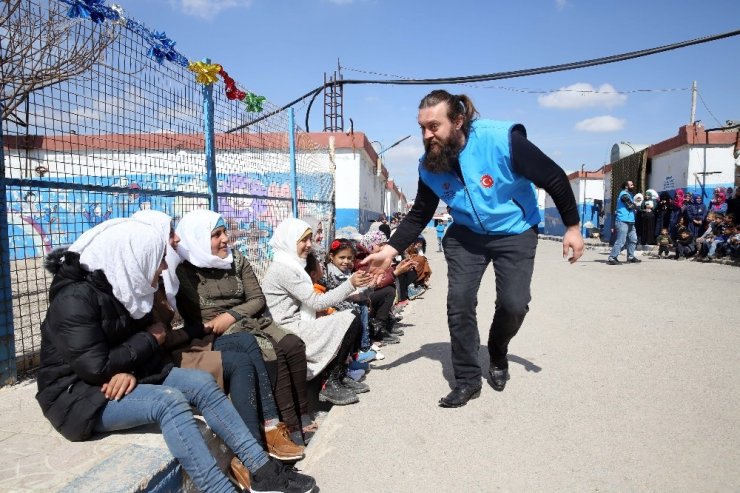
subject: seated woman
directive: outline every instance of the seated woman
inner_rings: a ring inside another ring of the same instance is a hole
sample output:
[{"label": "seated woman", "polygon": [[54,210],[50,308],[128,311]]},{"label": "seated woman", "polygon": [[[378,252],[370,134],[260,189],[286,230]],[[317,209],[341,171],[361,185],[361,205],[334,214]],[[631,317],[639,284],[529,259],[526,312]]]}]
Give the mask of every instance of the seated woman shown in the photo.
[{"label": "seated woman", "polygon": [[311,249],[312,230],[305,221],[289,217],[278,225],[269,243],[274,253],[274,258],[261,284],[271,313],[277,323],[298,335],[305,342],[309,381],[323,373],[325,382],[319,396],[320,401],[328,401],[336,405],[344,405],[359,402],[355,392],[367,391],[367,386],[353,380],[347,376],[347,365],[349,356],[358,349],[361,330],[359,319],[350,311],[338,312],[318,318],[315,313],[336,305],[345,299],[358,287],[368,285],[372,277],[363,272],[357,272],[339,287],[323,294],[315,292],[311,278],[305,270],[307,256]]},{"label": "seated woman", "polygon": [[[303,444],[316,431],[308,412],[306,388],[306,361],[305,346],[299,337],[282,329],[265,314],[265,298],[250,263],[238,250],[232,250],[228,244],[229,239],[223,218],[217,213],[205,210],[197,210],[184,215],[177,226],[177,233],[180,238],[178,252],[183,261],[176,270],[180,287],[176,296],[178,309],[187,327],[204,325],[215,337],[216,345],[223,344],[229,347],[229,340],[237,337],[250,338],[254,359],[264,359],[262,367],[266,366],[272,386],[270,397],[274,399],[294,443]],[[270,391],[268,382],[266,390],[261,386],[261,394]],[[267,383],[267,379],[261,379],[261,383]]]},{"label": "seated woman", "polygon": [[181,330],[172,330],[171,322],[176,312],[168,300],[173,298],[179,290],[179,280],[172,274],[181,260],[176,252],[180,239],[172,227],[172,218],[159,211],[148,210],[135,213],[132,217],[157,229],[168,243],[166,258],[169,268],[163,272],[159,289],[155,294],[154,315],[156,321],[163,323],[166,331],[165,348],[172,356],[177,365],[184,368],[194,368],[209,371],[230,396],[235,407],[255,438],[266,446],[268,452],[272,457],[289,461],[298,460],[304,457],[304,448],[290,440],[286,426],[280,421],[269,379],[258,344],[253,336],[247,333],[236,333],[220,337],[199,321],[191,321]]},{"label": "seated woman", "polygon": [[157,422],[171,452],[201,491],[237,491],[210,453],[196,424],[190,405],[200,410],[209,426],[220,436],[252,473],[252,491],[308,492],[313,490],[315,481],[269,458],[210,374],[197,370],[175,368],[162,362],[158,355],[166,336],[160,326],[150,324],[153,298],[161,272],[165,269],[165,242],[160,232],[134,220],[105,222],[82,235],[67,251],[56,251],[47,258],[46,266],[54,275],[49,294],[50,304],[42,326],[41,361],[37,382],[37,399],[45,416],[62,435],[73,441],[88,440],[94,432],[112,432]]}]

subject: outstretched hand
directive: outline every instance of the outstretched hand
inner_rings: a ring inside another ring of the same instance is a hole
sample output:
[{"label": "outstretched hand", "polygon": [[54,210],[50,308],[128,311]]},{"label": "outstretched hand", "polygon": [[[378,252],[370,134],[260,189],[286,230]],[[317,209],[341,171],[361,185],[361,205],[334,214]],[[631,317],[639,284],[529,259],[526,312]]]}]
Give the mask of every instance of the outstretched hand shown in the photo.
[{"label": "outstretched hand", "polygon": [[[583,254],[584,248],[584,241],[579,226],[570,226],[563,237],[563,258],[567,258],[571,264],[575,263]],[[570,254],[571,250],[573,254]]]},{"label": "outstretched hand", "polygon": [[363,259],[360,264],[363,266],[368,266],[367,272],[373,277],[373,282],[378,285],[382,280],[386,271],[391,264],[394,257],[398,254],[397,250],[389,245],[385,245],[379,252],[370,255]]}]

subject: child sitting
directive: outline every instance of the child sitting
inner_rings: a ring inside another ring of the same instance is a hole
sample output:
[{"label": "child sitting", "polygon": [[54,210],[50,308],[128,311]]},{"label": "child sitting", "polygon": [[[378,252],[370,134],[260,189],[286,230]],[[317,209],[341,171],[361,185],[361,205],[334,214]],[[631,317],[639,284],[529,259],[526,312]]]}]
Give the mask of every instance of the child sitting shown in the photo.
[{"label": "child sitting", "polygon": [[[342,284],[352,275],[355,261],[355,250],[351,242],[345,239],[335,239],[330,245],[327,261],[327,269],[324,278],[324,283],[328,289],[332,289]],[[371,350],[371,344],[369,326],[369,288],[363,287],[356,290],[336,306],[339,311],[351,310],[358,314],[362,323],[362,332],[360,344],[360,349],[356,359],[361,362],[368,362],[375,359],[376,353]]]},{"label": "child sitting", "polygon": [[660,235],[656,238],[656,242],[659,246],[658,257],[660,258],[662,254],[665,254],[665,258],[668,258],[669,254],[669,248],[673,243],[670,237],[669,232],[667,228],[663,228]]},{"label": "child sitting", "polygon": [[679,230],[679,236],[675,244],[676,253],[675,260],[680,260],[682,257],[685,258],[691,257],[695,255],[697,251],[693,236],[687,228],[683,228]]}]

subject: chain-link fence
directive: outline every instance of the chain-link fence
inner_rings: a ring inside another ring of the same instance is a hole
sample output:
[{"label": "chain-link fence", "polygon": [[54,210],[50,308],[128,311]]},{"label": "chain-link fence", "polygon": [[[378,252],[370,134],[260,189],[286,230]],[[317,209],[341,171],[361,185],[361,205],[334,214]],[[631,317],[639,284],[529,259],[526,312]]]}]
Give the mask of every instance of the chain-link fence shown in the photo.
[{"label": "chain-link fence", "polygon": [[2,284],[0,288],[0,360],[3,383],[24,375],[38,366],[39,328],[46,311],[49,276],[42,267],[44,255],[57,247],[71,244],[81,233],[107,219],[128,216],[141,209],[158,209],[177,219],[192,209],[216,207],[228,222],[234,245],[247,255],[259,276],[263,275],[270,253],[266,243],[276,225],[298,208],[298,217],[313,218],[329,230],[334,220],[334,175],[328,152],[298,132],[291,149],[293,127],[291,116],[283,111],[232,134],[225,131],[277,108],[248,91],[239,89],[221,66],[202,64],[199,78],[210,70],[212,86],[199,83],[188,62],[165,35],[127,17],[119,6],[108,7],[94,0],[8,0],[0,3],[2,169],[0,173],[0,235]]}]

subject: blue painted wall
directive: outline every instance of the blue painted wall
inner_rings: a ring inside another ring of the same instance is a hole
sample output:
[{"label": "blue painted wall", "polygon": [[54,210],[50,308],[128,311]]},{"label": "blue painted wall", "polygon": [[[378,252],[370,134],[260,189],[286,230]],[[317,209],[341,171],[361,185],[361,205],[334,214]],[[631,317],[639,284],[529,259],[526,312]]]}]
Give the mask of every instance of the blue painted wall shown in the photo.
[{"label": "blue painted wall", "polygon": [[342,208],[336,208],[336,230],[340,229],[344,227],[351,227],[356,229],[359,233],[364,234],[368,229],[371,223],[381,216],[383,212],[366,209]]}]

